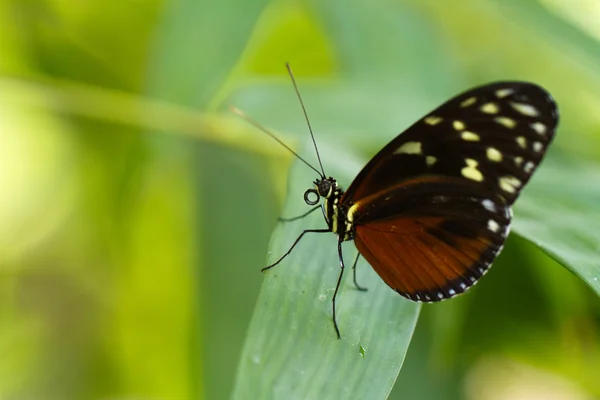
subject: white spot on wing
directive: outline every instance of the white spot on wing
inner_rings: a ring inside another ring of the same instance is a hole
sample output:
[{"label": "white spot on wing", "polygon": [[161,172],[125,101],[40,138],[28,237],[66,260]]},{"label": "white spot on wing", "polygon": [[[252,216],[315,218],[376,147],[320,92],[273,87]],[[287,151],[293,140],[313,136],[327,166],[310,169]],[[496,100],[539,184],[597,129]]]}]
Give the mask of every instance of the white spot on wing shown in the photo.
[{"label": "white spot on wing", "polygon": [[534,142],[533,145],[533,150],[536,152],[540,152],[543,148],[543,144],[540,142]]},{"label": "white spot on wing", "polygon": [[529,173],[534,170],[535,164],[532,162],[530,161],[526,163],[524,167],[524,171],[527,173]]},{"label": "white spot on wing", "polygon": [[481,203],[483,207],[487,210],[491,212],[496,212],[496,206],[494,202],[492,200],[488,199],[484,199]]},{"label": "white spot on wing", "polygon": [[528,116],[535,117],[539,115],[539,113],[537,109],[533,106],[531,104],[514,102],[509,102],[510,106],[516,111],[523,115]]},{"label": "white spot on wing", "polygon": [[488,221],[488,229],[494,233],[497,233],[500,227],[498,223],[495,220],[491,219],[489,220]]}]

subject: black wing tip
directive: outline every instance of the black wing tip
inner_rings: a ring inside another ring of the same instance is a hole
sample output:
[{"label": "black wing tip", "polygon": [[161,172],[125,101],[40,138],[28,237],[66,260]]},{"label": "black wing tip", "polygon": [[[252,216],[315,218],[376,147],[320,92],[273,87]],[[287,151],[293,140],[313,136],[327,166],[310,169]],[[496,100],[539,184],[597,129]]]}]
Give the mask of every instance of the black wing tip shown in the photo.
[{"label": "black wing tip", "polygon": [[491,82],[480,86],[482,88],[486,87],[491,88],[495,87],[499,90],[504,88],[509,89],[513,89],[517,92],[512,96],[517,96],[521,93],[526,92],[532,92],[537,91],[540,98],[548,106],[551,111],[552,117],[558,120],[558,107],[554,98],[547,89],[539,84],[530,81],[516,80],[508,80],[504,81]]}]

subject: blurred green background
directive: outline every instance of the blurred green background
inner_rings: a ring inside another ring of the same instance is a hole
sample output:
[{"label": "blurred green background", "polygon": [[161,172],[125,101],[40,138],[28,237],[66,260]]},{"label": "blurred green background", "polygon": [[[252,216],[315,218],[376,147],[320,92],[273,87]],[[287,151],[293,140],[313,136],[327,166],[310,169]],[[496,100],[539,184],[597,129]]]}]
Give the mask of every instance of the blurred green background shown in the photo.
[{"label": "blurred green background", "polygon": [[[347,1],[183,0],[76,1],[72,0],[0,0],[0,399],[224,399],[230,396],[240,355],[260,285],[269,239],[285,199],[286,185],[308,186],[311,182],[287,182],[290,155],[264,135],[230,113],[227,107],[234,104],[300,149],[308,139],[306,126],[283,63],[291,62],[320,143],[342,143],[367,158],[415,120],[457,92],[474,85],[501,79],[531,80],[547,88],[559,102],[562,120],[551,154],[558,159],[595,164],[600,152],[600,4],[593,0],[466,0],[461,2],[404,0]],[[531,244],[513,234],[493,271],[467,296],[423,310],[407,359],[392,393],[392,399],[600,399],[600,301],[586,285]],[[599,188],[598,174],[572,176],[585,187]],[[599,254],[600,240],[589,244]]]}]

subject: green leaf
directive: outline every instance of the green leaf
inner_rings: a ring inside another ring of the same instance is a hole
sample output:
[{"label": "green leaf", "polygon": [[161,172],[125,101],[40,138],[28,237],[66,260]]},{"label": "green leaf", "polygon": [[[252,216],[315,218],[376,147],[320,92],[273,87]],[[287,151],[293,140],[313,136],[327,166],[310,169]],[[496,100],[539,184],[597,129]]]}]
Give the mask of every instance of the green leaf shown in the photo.
[{"label": "green leaf", "polygon": [[[257,199],[252,194],[269,196],[269,192],[259,190],[269,184],[264,172],[264,161],[256,157],[241,155],[233,149],[203,143],[179,142],[151,135],[155,147],[164,158],[168,149],[175,149],[168,154],[175,160],[180,160],[182,153],[194,152],[193,157],[198,162],[189,168],[195,173],[191,179],[195,184],[196,203],[195,210],[198,240],[195,247],[197,255],[192,275],[199,294],[196,299],[198,324],[196,332],[192,332],[192,343],[190,375],[195,377],[197,396],[204,395],[208,398],[226,398],[230,392],[233,366],[238,356],[244,337],[235,334],[245,329],[249,312],[231,302],[232,298],[250,307],[256,293],[252,278],[244,279],[244,271],[236,273],[236,267],[245,261],[259,258],[261,238],[266,238],[270,226],[260,224],[274,207],[270,202]],[[168,3],[169,9],[158,33],[148,86],[152,95],[179,105],[196,106],[205,110],[210,108],[210,102],[223,86],[243,52],[255,26],[269,0],[238,0],[210,1],[182,0]],[[244,206],[254,211],[249,213],[235,201],[239,198],[239,191],[249,191],[248,186],[257,191],[244,197]],[[224,137],[208,124],[202,136]],[[247,230],[231,228],[236,224],[254,227],[252,234]],[[233,243],[238,243],[237,251],[228,251]],[[227,290],[239,293],[235,298]],[[243,290],[237,290],[238,285],[243,285]]]},{"label": "green leaf", "polygon": [[427,18],[413,6],[400,2],[391,2],[384,0],[376,0],[368,2],[352,0],[331,0],[329,1],[310,1],[311,5],[327,31],[340,60],[340,67],[345,77],[351,81],[359,81],[385,88],[392,87],[398,91],[411,92],[414,96],[424,92],[429,95],[443,93],[449,89],[457,90],[462,86],[456,76],[457,64],[443,38],[439,36],[436,23]]},{"label": "green leaf", "polygon": [[243,1],[239,0],[207,1],[183,0],[170,3],[171,7],[158,34],[150,76],[150,92],[179,104],[206,106],[219,89],[233,68],[247,44],[248,38],[268,0],[259,0]]},{"label": "green leaf", "polygon": [[574,58],[579,57],[583,61],[587,61],[592,64],[594,72],[600,64],[600,42],[572,22],[573,13],[569,13],[561,14],[561,6],[557,4],[545,4],[541,1],[526,1],[510,0],[502,2],[500,6],[502,11],[517,24],[528,27],[534,31],[536,37],[546,37],[553,40],[558,44],[569,50],[569,56]]},{"label": "green leaf", "polygon": [[598,226],[600,219],[600,169],[597,165],[580,163],[575,164],[566,160],[552,158],[545,161],[520,200],[516,203],[514,223],[514,230],[537,245],[545,252],[586,282],[600,296],[600,230]]},{"label": "green leaf", "polygon": [[[337,398],[352,399],[374,399],[387,397],[402,365],[421,307],[402,298],[387,287],[363,259],[357,268],[358,282],[368,288],[369,292],[358,292],[352,282],[351,265],[356,252],[351,243],[344,244],[346,271],[337,299],[338,309],[337,319],[342,337],[339,341],[332,326],[331,301],[340,269],[337,257],[337,237],[331,233],[306,235],[284,261],[266,273],[241,359],[233,399],[267,399],[274,398],[297,399]],[[268,262],[273,262],[286,252],[303,229],[325,227],[323,217],[316,212],[301,220],[280,224],[273,235]],[[283,216],[296,216],[308,211],[301,197],[304,190],[311,187],[316,174],[298,161],[293,167],[289,178],[290,192]],[[338,177],[342,184],[348,183],[363,164],[347,154],[349,152],[336,147],[335,153],[345,155],[343,159],[334,157],[334,151],[320,144],[322,158],[344,165],[326,165],[326,173]]]}]

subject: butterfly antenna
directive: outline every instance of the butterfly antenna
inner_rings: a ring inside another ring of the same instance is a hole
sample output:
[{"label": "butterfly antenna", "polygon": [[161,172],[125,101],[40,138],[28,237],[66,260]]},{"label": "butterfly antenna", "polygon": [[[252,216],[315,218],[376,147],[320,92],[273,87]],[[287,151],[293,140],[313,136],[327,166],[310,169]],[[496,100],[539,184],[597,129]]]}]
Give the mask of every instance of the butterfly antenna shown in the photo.
[{"label": "butterfly antenna", "polygon": [[325,178],[325,174],[316,142],[314,136],[310,122],[307,113],[305,106],[303,102],[297,85],[290,64],[286,62],[286,66],[289,74],[291,78],[294,88],[300,103],[306,120],[313,144],[317,155],[318,160],[322,173],[322,177]]},{"label": "butterfly antenna", "polygon": [[249,123],[265,133],[271,137],[297,157],[299,159],[312,169],[323,178],[326,176],[320,172],[299,155],[290,147],[284,143],[284,142],[263,126],[248,116],[243,112],[235,107],[229,106],[231,111],[245,120]]}]

